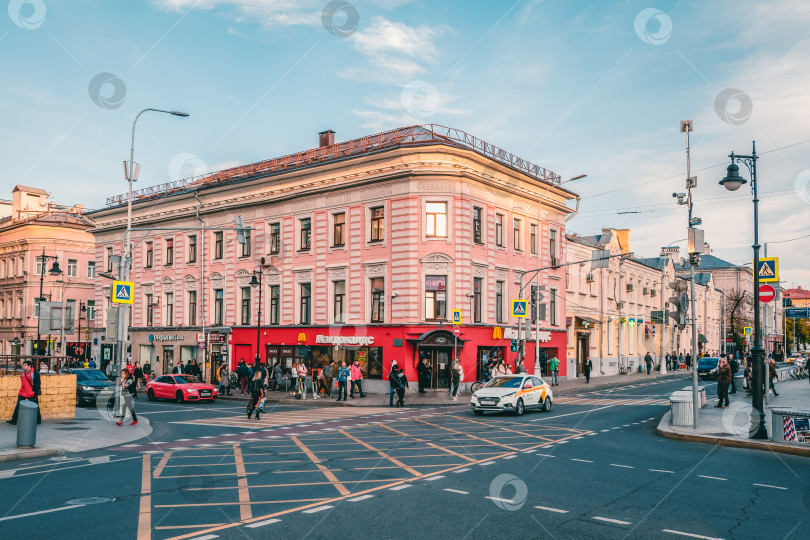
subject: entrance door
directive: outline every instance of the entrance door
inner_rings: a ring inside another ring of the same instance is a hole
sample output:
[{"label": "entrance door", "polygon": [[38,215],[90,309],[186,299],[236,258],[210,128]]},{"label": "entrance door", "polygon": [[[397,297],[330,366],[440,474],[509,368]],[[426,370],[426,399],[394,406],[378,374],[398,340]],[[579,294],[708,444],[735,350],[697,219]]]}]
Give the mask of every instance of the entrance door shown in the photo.
[{"label": "entrance door", "polygon": [[576,352],[577,356],[576,371],[577,378],[584,373],[584,362],[588,355],[589,351],[589,334],[579,334],[577,337],[577,348]]},{"label": "entrance door", "polygon": [[431,388],[450,388],[450,362],[452,355],[452,349],[448,348],[432,348],[420,348],[420,356],[423,358],[428,358],[431,375]]}]

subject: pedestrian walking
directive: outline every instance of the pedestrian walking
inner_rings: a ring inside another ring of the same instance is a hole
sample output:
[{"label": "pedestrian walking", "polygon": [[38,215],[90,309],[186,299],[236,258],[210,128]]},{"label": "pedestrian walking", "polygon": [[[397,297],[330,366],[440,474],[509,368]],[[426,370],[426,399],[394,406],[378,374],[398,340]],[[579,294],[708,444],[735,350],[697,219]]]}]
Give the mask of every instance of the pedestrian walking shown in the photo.
[{"label": "pedestrian walking", "polygon": [[460,366],[459,362],[457,360],[452,363],[451,372],[452,388],[451,397],[452,401],[458,401],[458,397],[457,395],[460,382],[461,381]]},{"label": "pedestrian walking", "polygon": [[363,391],[362,384],[362,371],[359,364],[359,360],[355,359],[352,364],[350,369],[351,375],[351,388],[349,397],[354,398],[355,387],[356,388],[361,398],[367,397]]},{"label": "pedestrian walking", "polygon": [[718,403],[714,408],[726,408],[729,404],[728,390],[731,380],[731,369],[726,359],[722,357],[719,361],[718,369],[717,386]]},{"label": "pedestrian walking", "polygon": [[330,359],[327,365],[323,368],[322,373],[322,378],[323,386],[326,397],[331,398],[331,390],[334,378],[334,367],[335,361]]},{"label": "pedestrian walking", "polygon": [[430,386],[430,369],[428,365],[428,360],[426,357],[421,359],[417,365],[418,387],[418,391],[422,394],[426,393],[425,388]]},{"label": "pedestrian walking", "polygon": [[731,377],[731,387],[730,394],[736,394],[736,387],[735,376],[739,369],[739,364],[732,354],[728,354],[727,358],[731,371],[732,376]]},{"label": "pedestrian walking", "polygon": [[138,424],[137,416],[134,407],[134,399],[137,399],[137,385],[130,371],[126,368],[121,371],[121,399],[123,404],[121,420],[116,422],[117,425],[122,426],[123,422],[127,415],[127,411],[130,411],[132,420],[130,426]]},{"label": "pedestrian walking", "polygon": [[678,365],[676,366],[676,370],[680,368],[680,365],[685,365],[685,359],[683,353],[681,353],[683,352],[679,353],[678,358],[677,357]]},{"label": "pedestrian walking", "polygon": [[670,353],[666,353],[665,358],[665,363],[667,370],[671,370],[672,364],[672,357]]},{"label": "pedestrian walking", "polygon": [[588,384],[590,379],[592,368],[593,370],[593,365],[591,359],[588,357],[586,357],[584,362],[583,369],[584,374],[586,379],[586,384]]},{"label": "pedestrian walking", "polygon": [[653,362],[653,359],[649,352],[647,352],[644,358],[645,364],[646,364],[647,374],[650,375],[651,373],[652,366]]},{"label": "pedestrian walking", "polygon": [[[390,370],[388,379],[389,381],[389,407],[394,407],[394,396],[397,395],[398,397],[398,390],[401,386],[399,374],[399,370],[396,362],[393,362]],[[397,400],[397,404],[399,404],[399,397]]]},{"label": "pedestrian walking", "polygon": [[230,395],[230,384],[229,386],[230,379],[230,375],[227,363],[223,363],[220,367],[218,371],[219,379],[219,395]]},{"label": "pedestrian walking", "polygon": [[243,357],[239,362],[237,366],[237,375],[239,379],[240,387],[240,394],[243,395],[247,394],[249,384],[250,380],[250,371]]},{"label": "pedestrian walking", "polygon": [[249,385],[249,389],[251,397],[248,404],[247,413],[247,418],[250,419],[255,410],[256,415],[256,420],[260,420],[260,413],[263,408],[263,404],[261,403],[264,398],[265,393],[262,373],[261,369],[255,369],[254,373]]},{"label": "pedestrian walking", "polygon": [[276,360],[275,364],[273,365],[272,372],[273,387],[274,391],[278,391],[282,381],[283,377],[283,371],[281,365],[281,360]]},{"label": "pedestrian walking", "polygon": [[301,362],[298,367],[298,379],[301,397],[302,400],[306,400],[308,381],[312,382],[311,381],[309,371],[305,363],[306,362]]},{"label": "pedestrian walking", "polygon": [[[24,360],[22,366],[23,370],[20,375],[21,383],[20,389],[18,393],[16,405],[11,419],[6,422],[13,425],[17,424],[19,409],[21,401],[30,401],[39,404],[37,396],[41,394],[41,382],[40,375],[37,371],[33,369],[33,363],[29,360]],[[39,407],[37,409],[37,424],[41,424],[41,413]]]},{"label": "pedestrian walking", "polygon": [[685,362],[686,368],[687,370],[691,370],[692,364],[692,357],[690,353],[685,354]]},{"label": "pedestrian walking", "polygon": [[521,357],[517,362],[515,372],[517,374],[522,374],[527,373],[527,371],[524,365],[524,361]]},{"label": "pedestrian walking", "polygon": [[183,374],[184,372],[184,368],[182,362],[178,361],[172,370],[172,374]]},{"label": "pedestrian walking", "polygon": [[142,368],[140,366],[139,362],[135,362],[133,376],[137,389],[140,389],[142,382],[145,387],[146,382],[145,382]]},{"label": "pedestrian walking", "polygon": [[559,365],[560,364],[559,360],[555,354],[551,359],[549,365],[551,371],[552,377],[552,386],[558,385],[558,381]]},{"label": "pedestrian walking", "polygon": [[778,374],[776,370],[775,359],[770,359],[768,364],[769,378],[769,387],[773,392],[774,396],[778,397],[779,393],[775,390],[774,382],[775,378],[778,382]]},{"label": "pedestrian walking", "polygon": [[350,378],[350,369],[346,366],[346,362],[342,361],[337,373],[338,385],[338,395],[337,402],[342,400],[345,402],[347,399],[347,385]]},{"label": "pedestrian walking", "polygon": [[398,366],[398,376],[400,380],[400,387],[397,389],[398,399],[397,405],[400,407],[404,407],[404,402],[405,390],[409,387],[407,378],[402,367]]}]

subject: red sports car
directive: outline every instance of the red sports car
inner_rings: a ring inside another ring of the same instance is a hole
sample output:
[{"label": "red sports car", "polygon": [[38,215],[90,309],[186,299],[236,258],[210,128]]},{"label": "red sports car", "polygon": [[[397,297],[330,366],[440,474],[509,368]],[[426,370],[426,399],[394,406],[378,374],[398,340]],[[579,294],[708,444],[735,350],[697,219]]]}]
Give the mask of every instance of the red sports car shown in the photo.
[{"label": "red sports car", "polygon": [[183,403],[187,401],[195,401],[208,400],[213,402],[217,397],[217,387],[201,381],[192,375],[177,374],[175,375],[165,375],[159,376],[147,383],[147,396],[150,401],[160,398],[172,399],[179,403]]}]

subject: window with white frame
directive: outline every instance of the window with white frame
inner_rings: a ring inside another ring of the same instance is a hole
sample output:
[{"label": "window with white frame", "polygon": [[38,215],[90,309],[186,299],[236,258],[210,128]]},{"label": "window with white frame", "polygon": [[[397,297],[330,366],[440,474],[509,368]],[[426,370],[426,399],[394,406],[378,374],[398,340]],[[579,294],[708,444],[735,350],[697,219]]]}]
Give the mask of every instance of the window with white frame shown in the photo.
[{"label": "window with white frame", "polygon": [[380,242],[384,240],[385,228],[384,206],[370,208],[370,242]]},{"label": "window with white frame", "polygon": [[96,304],[95,300],[88,300],[86,303],[86,317],[88,321],[94,321],[96,317]]},{"label": "window with white frame", "polygon": [[426,236],[431,237],[447,237],[447,202],[426,202]]},{"label": "window with white frame", "polygon": [[311,324],[311,283],[302,283],[300,286],[300,304],[299,308],[300,324]]},{"label": "window with white frame", "polygon": [[495,291],[495,298],[496,320],[497,323],[503,323],[504,321],[503,317],[504,309],[503,305],[504,303],[504,281],[497,281]]},{"label": "window with white frame", "polygon": [[173,326],[174,322],[174,293],[165,293],[165,326]]},{"label": "window with white frame", "polygon": [[96,265],[95,261],[88,261],[87,268],[87,277],[90,278],[95,278],[96,276]]},{"label": "window with white frame", "polygon": [[78,273],[78,261],[75,259],[69,259],[67,265],[67,277],[77,277]]},{"label": "window with white frame", "polygon": [[425,320],[445,320],[447,316],[446,311],[446,276],[427,275],[425,278]]},{"label": "window with white frame", "polygon": [[521,236],[522,232],[522,220],[514,217],[513,222],[513,246],[516,251],[522,251],[522,240]]},{"label": "window with white frame", "polygon": [[339,324],[345,323],[345,307],[346,285],[346,281],[344,280],[333,281],[333,322]]},{"label": "window with white frame", "polygon": [[241,287],[241,325],[249,325],[251,318],[251,296],[252,292],[251,287]]},{"label": "window with white frame", "polygon": [[373,278],[370,280],[371,290],[371,309],[370,322],[375,323],[379,323],[384,322],[385,301],[384,296],[384,278]]},{"label": "window with white frame", "polygon": [[269,324],[274,325],[280,325],[280,285],[272,285],[270,288],[270,303]]}]

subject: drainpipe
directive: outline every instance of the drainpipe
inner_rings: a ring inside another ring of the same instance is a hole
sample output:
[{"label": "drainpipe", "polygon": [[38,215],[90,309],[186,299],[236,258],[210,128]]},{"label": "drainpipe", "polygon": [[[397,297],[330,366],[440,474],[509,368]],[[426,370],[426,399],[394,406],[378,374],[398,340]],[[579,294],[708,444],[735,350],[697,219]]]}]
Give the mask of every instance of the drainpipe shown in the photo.
[{"label": "drainpipe", "polygon": [[204,373],[203,378],[213,382],[213,373],[210,366],[206,333],[205,284],[205,247],[204,222],[200,216],[200,209],[203,203],[199,200],[197,189],[193,192],[198,204],[195,210],[195,215],[200,224],[200,229],[199,233],[200,241],[200,310],[202,331],[205,347],[203,350]]}]

